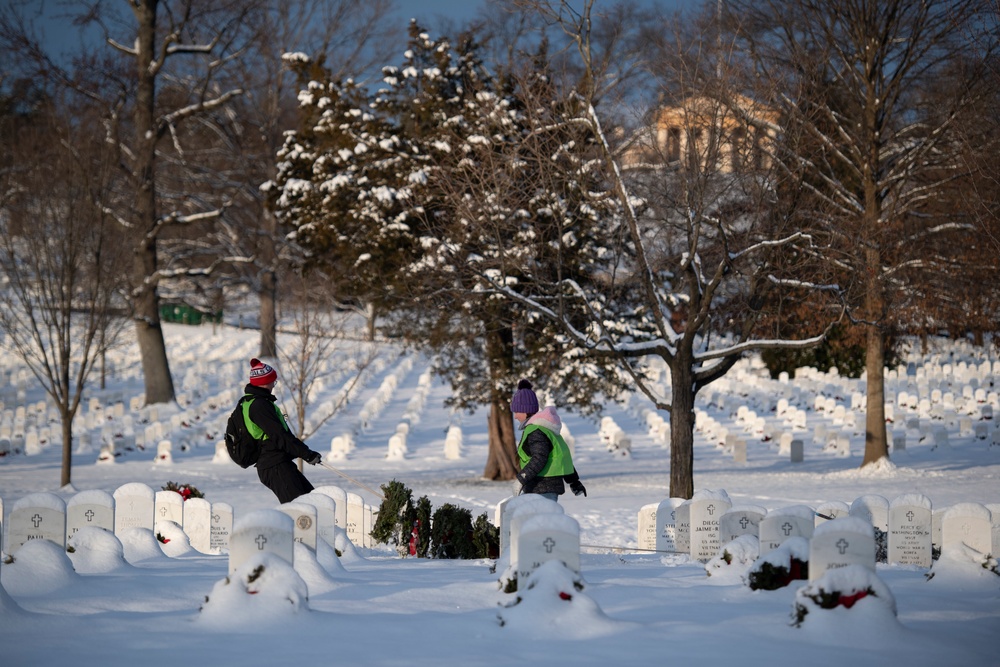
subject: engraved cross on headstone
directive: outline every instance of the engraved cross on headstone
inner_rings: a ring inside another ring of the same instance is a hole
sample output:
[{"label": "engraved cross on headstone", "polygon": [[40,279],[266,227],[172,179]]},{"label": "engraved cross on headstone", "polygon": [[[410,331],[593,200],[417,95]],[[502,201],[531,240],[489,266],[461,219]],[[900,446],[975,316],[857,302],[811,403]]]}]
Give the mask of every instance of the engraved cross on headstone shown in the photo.
[{"label": "engraved cross on headstone", "polygon": [[912,522],[915,516],[913,511],[908,511],[906,515],[908,521]]},{"label": "engraved cross on headstone", "polygon": [[35,528],[37,529],[42,521],[43,521],[43,519],[40,515],[36,513],[31,519]]},{"label": "engraved cross on headstone", "polygon": [[96,513],[92,510],[86,510],[88,511],[84,514],[88,522],[92,522],[93,519]]},{"label": "engraved cross on headstone", "polygon": [[746,529],[751,521],[746,517],[744,515],[739,521],[740,526],[744,529]]},{"label": "engraved cross on headstone", "polygon": [[264,546],[267,542],[266,536],[259,534],[255,540],[258,546],[258,550],[263,550]]},{"label": "engraved cross on headstone", "polygon": [[843,557],[849,547],[849,542],[842,537],[836,544],[839,552]]},{"label": "engraved cross on headstone", "polygon": [[785,535],[786,537],[789,536],[793,529],[793,527],[788,521],[781,526],[782,531]]},{"label": "engraved cross on headstone", "polygon": [[167,509],[164,505],[160,510],[161,517],[165,517],[166,514],[168,510]]},{"label": "engraved cross on headstone", "polygon": [[545,548],[547,553],[551,554],[556,544],[556,543],[551,537],[547,537],[545,541],[542,543]]},{"label": "engraved cross on headstone", "polygon": [[707,511],[710,516],[714,515],[715,508],[714,504],[711,504],[706,507]]}]

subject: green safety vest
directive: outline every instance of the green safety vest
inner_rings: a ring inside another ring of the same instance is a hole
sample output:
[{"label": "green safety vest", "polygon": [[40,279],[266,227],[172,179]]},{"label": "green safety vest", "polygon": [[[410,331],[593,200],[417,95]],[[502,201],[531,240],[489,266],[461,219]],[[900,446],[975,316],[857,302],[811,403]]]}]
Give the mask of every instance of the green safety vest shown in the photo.
[{"label": "green safety vest", "polygon": [[[248,431],[255,440],[261,440],[268,439],[267,434],[250,419],[249,414],[250,406],[255,397],[249,394],[244,397],[251,399],[244,401],[242,406],[244,421]],[[276,405],[274,405],[275,410],[280,422],[287,432],[289,430],[283,415]]]},{"label": "green safety vest", "polygon": [[574,467],[568,446],[562,436],[546,428],[536,424],[530,424],[524,430],[518,446],[518,455],[522,470],[531,458],[524,450],[523,446],[529,434],[534,431],[539,430],[548,437],[552,444],[553,448],[548,461],[539,474],[540,477],[559,477],[570,474],[574,471]]}]

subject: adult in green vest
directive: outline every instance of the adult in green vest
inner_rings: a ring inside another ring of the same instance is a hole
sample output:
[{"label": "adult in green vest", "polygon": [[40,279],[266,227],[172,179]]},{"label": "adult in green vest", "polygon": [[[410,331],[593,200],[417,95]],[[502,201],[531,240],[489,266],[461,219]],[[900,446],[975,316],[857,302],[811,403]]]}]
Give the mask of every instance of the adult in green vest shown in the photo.
[{"label": "adult in green vest", "polygon": [[521,493],[536,493],[555,501],[565,492],[565,482],[569,483],[570,488],[576,496],[588,495],[573,464],[570,450],[561,434],[562,423],[554,407],[549,405],[540,411],[537,397],[529,380],[521,379],[509,406],[522,431],[517,451],[521,468],[517,478],[521,485]]},{"label": "adult in green vest", "polygon": [[250,361],[251,367],[249,381],[245,388],[245,394],[253,398],[244,402],[244,419],[248,430],[253,437],[260,441],[261,451],[256,467],[260,481],[276,495],[280,503],[286,503],[315,489],[294,462],[297,457],[314,466],[321,461],[321,455],[311,449],[291,432],[276,404],[276,398],[272,391],[278,380],[277,373],[273,367],[255,358]]}]

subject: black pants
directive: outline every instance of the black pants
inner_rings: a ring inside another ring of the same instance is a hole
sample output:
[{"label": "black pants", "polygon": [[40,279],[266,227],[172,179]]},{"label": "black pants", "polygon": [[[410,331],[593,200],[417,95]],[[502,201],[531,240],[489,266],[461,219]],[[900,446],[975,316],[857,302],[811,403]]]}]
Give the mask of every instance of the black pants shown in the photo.
[{"label": "black pants", "polygon": [[286,461],[271,467],[257,470],[260,481],[271,490],[282,504],[289,502],[300,496],[313,491],[314,487],[298,469],[294,461]]}]

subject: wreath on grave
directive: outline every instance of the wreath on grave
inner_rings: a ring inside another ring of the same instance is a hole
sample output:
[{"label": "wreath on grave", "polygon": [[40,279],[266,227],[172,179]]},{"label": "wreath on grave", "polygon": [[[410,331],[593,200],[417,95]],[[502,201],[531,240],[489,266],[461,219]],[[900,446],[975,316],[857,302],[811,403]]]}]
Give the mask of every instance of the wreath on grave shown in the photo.
[{"label": "wreath on grave", "polygon": [[174,491],[180,494],[185,502],[190,498],[204,498],[204,494],[195,487],[189,484],[178,484],[169,480],[162,488],[162,490],[169,491]]}]

